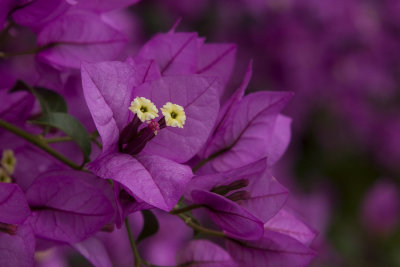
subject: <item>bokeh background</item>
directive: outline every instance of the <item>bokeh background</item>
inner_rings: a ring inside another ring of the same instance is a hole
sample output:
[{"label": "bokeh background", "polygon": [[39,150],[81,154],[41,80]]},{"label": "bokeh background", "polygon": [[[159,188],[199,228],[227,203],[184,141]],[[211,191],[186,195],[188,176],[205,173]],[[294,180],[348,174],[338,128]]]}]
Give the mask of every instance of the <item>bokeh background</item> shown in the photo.
[{"label": "bokeh background", "polygon": [[236,88],[250,59],[253,59],[253,77],[247,91],[276,90],[295,91],[295,96],[284,113],[293,118],[291,143],[286,155],[279,163],[275,171],[276,177],[291,189],[292,196],[288,203],[320,234],[312,245],[319,253],[312,266],[400,266],[400,195],[399,191],[400,171],[400,1],[396,0],[195,0],[189,1],[169,0],[145,0],[130,8],[129,15],[135,18],[136,26],[135,42],[140,43],[160,31],[168,31],[177,19],[182,19],[177,31],[196,31],[210,42],[226,42],[238,44],[237,61],[230,88]]}]

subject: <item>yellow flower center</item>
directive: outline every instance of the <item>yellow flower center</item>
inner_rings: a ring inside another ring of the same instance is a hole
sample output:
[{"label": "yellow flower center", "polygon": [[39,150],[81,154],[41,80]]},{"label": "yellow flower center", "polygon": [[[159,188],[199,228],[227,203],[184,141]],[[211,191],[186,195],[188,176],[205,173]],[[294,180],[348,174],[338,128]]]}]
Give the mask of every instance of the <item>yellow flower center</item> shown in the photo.
[{"label": "yellow flower center", "polygon": [[12,150],[6,149],[7,150],[3,150],[2,159],[1,157],[0,176],[0,182],[3,183],[11,183],[12,181],[11,175],[14,173],[15,168],[17,161]]},{"label": "yellow flower center", "polygon": [[138,116],[138,117],[142,122],[149,121],[157,117],[158,117],[158,110],[154,104],[149,100],[143,97],[136,97],[131,103],[129,110],[130,110]]},{"label": "yellow flower center", "polygon": [[12,179],[11,178],[3,168],[0,168],[0,183],[11,183],[12,181]]},{"label": "yellow flower center", "polygon": [[1,165],[4,169],[9,175],[13,174],[17,161],[12,150],[8,149],[4,150],[3,151],[3,152],[1,160]]},{"label": "yellow flower center", "polygon": [[186,120],[186,117],[184,109],[182,106],[175,104],[170,103],[172,102],[167,102],[161,109],[163,116],[164,114],[166,124],[167,126],[183,128],[184,125]]}]

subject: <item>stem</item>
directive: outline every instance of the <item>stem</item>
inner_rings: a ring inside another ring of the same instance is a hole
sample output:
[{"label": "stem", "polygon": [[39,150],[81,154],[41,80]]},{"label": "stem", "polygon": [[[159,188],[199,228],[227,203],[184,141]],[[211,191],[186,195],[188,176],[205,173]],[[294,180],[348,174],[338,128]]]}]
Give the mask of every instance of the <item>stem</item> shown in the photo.
[{"label": "stem", "polygon": [[176,215],[182,213],[184,213],[188,211],[202,207],[204,206],[200,204],[192,204],[194,205],[190,205],[182,208],[176,209],[171,210],[170,213],[171,214]]},{"label": "stem", "polygon": [[218,151],[213,154],[212,154],[207,158],[203,159],[192,168],[192,172],[194,173],[200,169],[202,167],[208,162],[213,159],[214,159],[220,155],[223,154],[230,149],[231,149],[232,145],[228,147],[226,147],[224,148],[219,151]]},{"label": "stem", "polygon": [[192,170],[193,173],[197,172],[197,170],[198,170],[210,160],[211,159],[207,158],[202,160],[193,167]]},{"label": "stem", "polygon": [[35,145],[65,164],[74,169],[81,170],[81,167],[58,152],[49,146],[44,139],[35,135],[29,133],[25,131],[20,128],[13,125],[1,119],[0,120],[0,127],[5,129],[26,140]]},{"label": "stem", "polygon": [[231,147],[232,146],[225,148],[218,151],[209,156],[209,157],[202,160],[192,168],[192,172],[194,173],[198,170],[208,162],[213,159],[224,153],[230,149]]},{"label": "stem", "polygon": [[101,150],[103,146],[102,145],[97,139],[95,136],[90,136],[91,141],[95,144],[96,144]]},{"label": "stem", "polygon": [[61,142],[72,141],[72,138],[69,136],[63,136],[61,137],[47,138],[44,140],[48,143],[56,143]]},{"label": "stem", "polygon": [[178,214],[178,215],[187,225],[193,229],[206,234],[215,236],[227,238],[227,237],[223,232],[217,231],[210,229],[204,227],[193,222],[191,218],[190,217],[183,214]]},{"label": "stem", "polygon": [[28,50],[16,52],[4,52],[0,51],[0,59],[5,59],[11,57],[23,55],[27,55],[34,54],[38,53],[46,49],[54,46],[58,44],[56,43],[52,43],[42,46],[33,48]]},{"label": "stem", "polygon": [[132,234],[130,226],[128,217],[126,217],[125,220],[125,224],[128,234],[129,240],[134,257],[134,266],[139,267],[140,267],[141,263],[141,259],[135,243],[135,241]]},{"label": "stem", "polygon": [[[69,136],[59,136],[61,137],[47,138],[44,140],[48,143],[54,143],[63,142],[72,141],[72,138]],[[97,145],[100,149],[102,148],[102,144],[97,140],[97,138],[96,134],[90,134],[89,136],[92,142]]]}]

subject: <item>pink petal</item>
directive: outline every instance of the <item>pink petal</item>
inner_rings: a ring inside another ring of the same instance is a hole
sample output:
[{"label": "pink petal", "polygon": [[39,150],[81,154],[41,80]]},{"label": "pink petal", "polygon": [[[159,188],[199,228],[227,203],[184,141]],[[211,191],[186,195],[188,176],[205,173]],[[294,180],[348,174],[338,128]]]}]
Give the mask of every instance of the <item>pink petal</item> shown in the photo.
[{"label": "pink petal", "polygon": [[211,162],[212,167],[219,172],[243,166],[264,157],[268,156],[268,148],[271,144],[275,125],[277,117],[280,111],[286,104],[291,97],[291,93],[261,92],[247,95],[240,103],[232,116],[226,122],[226,127],[219,129],[210,143],[207,155],[210,155],[219,151],[225,151]]},{"label": "pink petal", "polygon": [[126,37],[122,34],[101,20],[101,18],[93,13],[81,11],[70,11],[48,25],[42,29],[38,36],[38,45],[42,46],[54,43],[57,44],[39,53],[39,57],[54,66],[59,67],[79,68],[82,62],[86,61],[91,62],[96,62],[115,59],[126,44]]},{"label": "pink petal", "polygon": [[33,212],[30,222],[37,236],[40,237],[70,243],[74,243],[83,240],[101,229],[106,224],[110,222],[114,217],[115,212],[112,204],[103,192],[102,187],[98,188],[85,180],[94,179],[101,183],[102,180],[97,178],[92,175],[76,171],[64,171],[62,172],[52,172],[41,175],[31,186],[26,193],[28,201]]},{"label": "pink petal", "polygon": [[141,61],[143,62],[138,63],[130,59],[129,58],[126,62],[131,65],[136,69],[136,73],[135,75],[137,83],[137,85],[139,85],[145,82],[150,81],[156,80],[161,78],[161,74],[156,62],[153,60]]},{"label": "pink petal", "polygon": [[218,132],[221,129],[225,129],[227,126],[227,121],[229,124],[230,119],[233,115],[244,95],[244,94],[252,75],[252,60],[248,66],[245,75],[241,84],[231,97],[222,105],[220,110],[213,130],[213,134],[209,138],[204,148],[198,155],[203,158],[210,156],[212,152],[211,151],[212,148],[208,146],[214,140],[214,134]]},{"label": "pink petal", "polygon": [[227,241],[226,244],[227,249],[231,256],[242,266],[264,267],[273,266],[307,266],[315,256],[315,252],[310,249],[298,241],[286,235],[271,231],[265,230],[263,238],[257,241],[245,242],[238,243],[231,241]]},{"label": "pink petal", "polygon": [[252,76],[253,71],[252,67],[253,63],[252,60],[248,65],[242,82],[239,87],[229,99],[225,102],[221,108],[217,121],[218,123],[218,128],[225,128],[226,126],[227,120],[229,123],[229,119],[234,113],[234,112],[238,106],[238,105],[243,98],[245,91],[246,90]]},{"label": "pink petal", "polygon": [[14,122],[20,121],[24,121],[30,116],[35,102],[35,98],[30,93],[26,92],[18,92],[10,93],[6,90],[0,90],[0,97],[1,101],[0,110],[0,118],[7,121]]},{"label": "pink petal", "polygon": [[262,222],[266,222],[270,219],[282,208],[288,197],[288,190],[277,181],[266,169],[267,160],[263,159],[240,168],[221,173],[195,176],[187,187],[185,197],[189,200],[191,200],[190,192],[197,189],[210,191],[215,187],[232,184],[230,183],[244,179],[248,180],[249,184],[245,187],[239,190],[247,190],[250,194],[250,198],[245,200],[241,200],[240,204],[244,209]]},{"label": "pink petal", "polygon": [[33,232],[29,225],[24,224],[22,225],[18,225],[18,229],[16,235],[11,235],[1,232],[0,233],[0,266],[6,266],[30,267],[34,265],[35,239]]},{"label": "pink petal", "polygon": [[46,153],[34,146],[27,144],[23,145],[13,149],[17,160],[17,166],[15,169],[13,176],[15,179],[14,181],[20,186],[23,191],[26,191],[40,173],[52,170],[60,170],[70,168],[57,161],[52,157]]},{"label": "pink petal", "polygon": [[[217,76],[220,80],[221,86],[223,90],[231,75],[235,61],[235,57],[237,48],[235,44],[205,44],[200,47],[199,52],[197,74],[207,75],[212,76]],[[219,93],[220,97],[223,93],[221,90]]]},{"label": "pink petal", "polygon": [[263,159],[245,166],[224,172],[206,175],[197,175],[191,180],[186,189],[187,194],[184,196],[189,200],[191,200],[190,192],[193,190],[198,189],[210,191],[215,187],[227,185],[231,183],[242,179],[246,179],[250,182],[256,179],[261,176],[264,172],[266,168],[266,161],[267,160]]},{"label": "pink petal", "polygon": [[242,205],[243,207],[262,221],[265,222],[275,215],[283,206],[287,199],[288,195],[288,190],[283,186],[271,175],[269,171],[265,171],[262,175],[260,175],[255,179],[251,179],[249,184],[246,190],[251,191],[251,199],[243,200]]},{"label": "pink petal", "polygon": [[120,62],[104,62],[92,64],[86,63],[82,65],[82,85],[86,101],[100,135],[101,135],[103,144],[103,152],[112,151],[116,151],[119,137],[119,133],[128,122],[129,114],[129,108],[131,99],[132,89],[136,82],[134,75],[136,70],[129,64]]},{"label": "pink petal", "polygon": [[7,183],[0,183],[0,222],[8,224],[20,224],[25,221],[25,220],[31,213],[25,196],[21,189],[17,184]]},{"label": "pink petal", "polygon": [[32,28],[37,31],[40,27],[62,15],[64,13],[72,6],[64,0],[36,0],[31,2],[22,8],[16,10],[12,15],[13,20],[18,24],[23,26],[27,26]]},{"label": "pink petal", "polygon": [[288,235],[302,243],[309,246],[316,236],[316,232],[311,229],[300,220],[293,214],[287,210],[281,209],[277,214],[266,223],[265,222],[264,228],[273,231]]},{"label": "pink petal", "polygon": [[247,240],[257,240],[263,235],[263,223],[236,203],[220,195],[211,192],[198,190],[194,190],[191,194],[194,204],[202,204],[208,207],[207,212],[213,222],[223,229],[223,230],[229,237],[236,238]]},{"label": "pink petal", "polygon": [[101,157],[90,163],[89,168],[97,175],[105,179],[110,178],[120,183],[135,196],[148,203],[163,210],[168,211],[172,209],[182,195],[185,187],[192,177],[192,170],[187,166],[176,163],[167,159],[156,156],[144,155],[137,156],[136,158],[126,154],[115,153]]},{"label": "pink petal", "polygon": [[163,75],[192,74],[197,71],[197,57],[198,50],[197,41],[198,37],[196,33],[181,33],[170,32],[163,34],[158,34],[143,46],[135,59],[139,62],[145,60],[149,60],[154,59],[157,63]]},{"label": "pink petal", "polygon": [[268,161],[269,166],[273,165],[279,160],[286,150],[290,142],[291,136],[291,123],[292,119],[286,116],[282,115],[278,115],[273,132],[271,139],[270,144],[267,149]]}]

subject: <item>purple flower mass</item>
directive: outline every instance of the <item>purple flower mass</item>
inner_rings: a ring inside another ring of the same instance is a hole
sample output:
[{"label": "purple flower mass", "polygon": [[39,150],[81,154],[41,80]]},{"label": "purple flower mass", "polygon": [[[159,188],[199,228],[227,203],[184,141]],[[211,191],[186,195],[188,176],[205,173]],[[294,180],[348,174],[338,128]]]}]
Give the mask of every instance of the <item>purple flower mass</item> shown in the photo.
[{"label": "purple flower mass", "polygon": [[160,267],[175,266],[286,266],[367,265],[398,266],[399,262],[392,251],[398,251],[399,202],[398,167],[398,79],[400,57],[398,52],[400,21],[396,16],[399,6],[395,1],[327,0],[212,1],[130,0],[3,0],[0,4],[0,266],[87,266],[156,266]]}]

